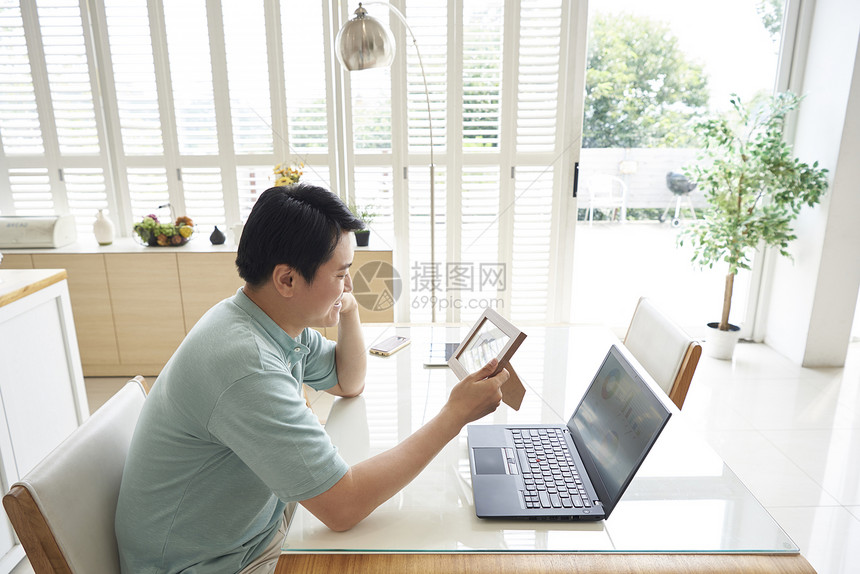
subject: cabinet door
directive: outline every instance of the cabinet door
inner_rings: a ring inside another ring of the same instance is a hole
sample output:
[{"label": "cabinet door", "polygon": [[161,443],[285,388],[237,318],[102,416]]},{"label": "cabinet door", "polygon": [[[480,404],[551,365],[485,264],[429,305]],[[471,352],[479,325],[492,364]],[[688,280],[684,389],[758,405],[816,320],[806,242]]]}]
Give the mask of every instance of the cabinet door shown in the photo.
[{"label": "cabinet door", "polygon": [[394,276],[391,251],[363,251],[357,249],[354,253],[353,265],[350,269],[353,282],[353,293],[359,305],[360,318],[363,323],[382,322],[393,322],[395,298],[401,294],[396,292],[395,283],[400,280]]},{"label": "cabinet door", "polygon": [[34,266],[39,269],[65,268],[67,272],[69,289],[82,364],[86,370],[87,365],[115,365],[119,363],[119,357],[104,258],[102,254],[32,254]]},{"label": "cabinet door", "polygon": [[229,253],[177,253],[177,257],[185,324],[187,330],[191,329],[205,312],[218,302],[235,294],[238,288],[245,284],[239,276],[235,264],[236,252]]},{"label": "cabinet door", "polygon": [[26,474],[80,424],[75,396],[84,391],[73,335],[66,327],[67,311],[59,297],[68,297],[64,281],[33,293],[0,309],[0,387],[4,419],[3,432],[8,432],[18,475],[15,479]]},{"label": "cabinet door", "polygon": [[0,268],[5,269],[33,269],[33,263],[30,254],[25,254],[9,253],[8,251],[3,253],[2,261],[0,261]]},{"label": "cabinet door", "polygon": [[[160,370],[184,338],[185,329],[176,257],[175,253],[148,253],[105,254],[105,261],[116,330],[116,336],[121,363],[136,371],[138,365],[156,366]],[[141,373],[151,375],[158,372]]]}]

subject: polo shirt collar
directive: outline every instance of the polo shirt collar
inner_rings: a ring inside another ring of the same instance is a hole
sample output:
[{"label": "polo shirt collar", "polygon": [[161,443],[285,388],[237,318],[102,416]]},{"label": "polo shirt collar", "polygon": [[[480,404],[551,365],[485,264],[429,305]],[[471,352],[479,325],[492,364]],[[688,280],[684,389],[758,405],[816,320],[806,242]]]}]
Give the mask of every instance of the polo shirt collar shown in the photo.
[{"label": "polo shirt collar", "polygon": [[[233,302],[242,310],[248,314],[255,322],[259,324],[268,335],[283,349],[287,356],[287,360],[294,362],[302,356],[309,354],[310,349],[298,340],[294,339],[287,333],[253,301],[245,294],[241,286],[233,298]],[[301,334],[299,337],[303,338]]]}]

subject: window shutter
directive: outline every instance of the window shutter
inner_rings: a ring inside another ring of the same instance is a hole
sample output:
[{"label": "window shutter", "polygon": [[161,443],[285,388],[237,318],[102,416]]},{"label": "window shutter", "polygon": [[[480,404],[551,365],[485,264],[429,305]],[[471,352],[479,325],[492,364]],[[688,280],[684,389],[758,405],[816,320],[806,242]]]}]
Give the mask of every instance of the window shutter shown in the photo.
[{"label": "window shutter", "polygon": [[433,282],[430,242],[429,167],[417,166],[409,169],[409,205],[410,269],[408,273],[411,292],[411,321],[430,321],[432,306],[436,304],[437,320],[445,316],[445,309],[441,307],[437,300],[446,296],[446,222],[447,172],[444,167],[436,166],[435,207],[436,230],[435,235],[436,248],[435,253],[435,290]]},{"label": "window shutter", "polygon": [[355,172],[355,201],[357,205],[370,207],[376,216],[369,226],[377,237],[375,241],[380,242],[374,247],[379,248],[391,248],[395,245],[393,219],[393,188],[392,167],[356,167]]},{"label": "window shutter", "polygon": [[69,208],[69,212],[75,216],[78,238],[91,237],[93,229],[92,225],[98,210],[108,208],[105,177],[104,171],[100,168],[65,168],[63,173]]},{"label": "window shutter", "polygon": [[303,173],[301,181],[313,184],[331,190],[331,185],[329,167],[328,165],[317,165],[306,163],[301,170]]},{"label": "window shutter", "polygon": [[463,57],[463,147],[466,152],[498,151],[501,125],[501,97],[503,50],[504,6],[501,0],[490,0],[481,2],[464,2]]},{"label": "window shutter", "polygon": [[158,206],[169,203],[167,173],[164,168],[128,168],[127,177],[130,195],[133,221],[137,221],[150,214],[157,214]]},{"label": "window shutter", "polygon": [[90,79],[79,6],[77,0],[38,0],[37,7],[50,91],[60,153],[64,155],[94,155],[100,152]]},{"label": "window shutter", "polygon": [[9,172],[9,184],[16,215],[31,215],[42,216],[55,214],[50,182],[47,168],[11,168]]},{"label": "window shutter", "polygon": [[521,9],[517,119],[517,130],[516,139],[518,152],[553,151],[556,139],[558,115],[558,95],[561,17],[561,0],[523,0]]},{"label": "window shutter", "polygon": [[430,122],[428,118],[427,92],[429,91],[433,133],[434,153],[444,151],[446,138],[447,92],[447,0],[425,0],[420,3],[410,3],[406,16],[417,39],[427,81],[426,92],[417,51],[409,34],[405,34],[405,45],[397,48],[406,54],[407,62],[407,86],[408,144],[410,153],[420,152],[428,154],[430,141]]},{"label": "window shutter", "polygon": [[215,155],[219,152],[216,125],[208,27],[205,2],[201,0],[188,0],[180,2],[163,1],[168,50],[170,73],[175,111],[175,119],[180,154],[197,155]]},{"label": "window shutter", "polygon": [[33,82],[20,7],[15,3],[0,7],[0,137],[5,155],[42,155],[45,151],[41,132]]},{"label": "window shutter", "polygon": [[[282,0],[281,11],[284,61],[284,74],[289,132],[289,145],[293,153],[311,152],[318,153],[329,153],[328,115],[325,72],[326,70],[322,2],[292,2]],[[274,125],[275,131],[283,137],[283,129]]]},{"label": "window shutter", "polygon": [[182,177],[182,186],[186,209],[185,213],[175,213],[176,216],[189,215],[193,220],[198,231],[202,229],[210,229],[214,226],[225,226],[225,212],[220,168],[185,168],[181,169]]},{"label": "window shutter", "polygon": [[223,0],[222,4],[224,36],[226,46],[227,66],[233,133],[233,143],[236,154],[273,153],[272,118],[268,74],[268,63],[263,2],[237,2],[233,0]]},{"label": "window shutter", "polygon": [[366,154],[391,153],[392,145],[391,122],[391,84],[389,68],[376,68],[350,74],[352,105],[353,149],[356,154]]},{"label": "window shutter", "polygon": [[[273,166],[264,165],[266,166],[241,166],[236,169],[238,189],[241,222],[246,220],[254,204],[261,193],[274,185]],[[239,222],[227,222],[228,226]]]},{"label": "window shutter", "polygon": [[124,154],[128,156],[162,155],[164,150],[149,19],[146,0],[105,0],[106,22],[122,141]]}]

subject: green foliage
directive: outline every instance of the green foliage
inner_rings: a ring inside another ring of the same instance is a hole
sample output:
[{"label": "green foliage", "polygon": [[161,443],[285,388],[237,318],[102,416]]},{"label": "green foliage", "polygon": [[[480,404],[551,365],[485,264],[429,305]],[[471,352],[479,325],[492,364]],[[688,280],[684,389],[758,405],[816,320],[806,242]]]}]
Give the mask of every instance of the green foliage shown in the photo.
[{"label": "green foliage", "polygon": [[377,215],[374,206],[370,204],[360,205],[351,200],[348,206],[351,212],[357,217],[363,221],[368,228]]},{"label": "green foliage", "polygon": [[691,121],[705,111],[709,96],[706,77],[702,65],[686,58],[666,24],[630,14],[609,15],[597,13],[590,31],[586,77],[585,115],[582,148],[634,147],[695,147]]},{"label": "green foliage", "polygon": [[[750,269],[750,255],[760,246],[776,247],[782,255],[790,257],[788,246],[796,237],[791,225],[804,205],[813,206],[819,203],[828,186],[825,169],[819,168],[817,162],[809,165],[792,156],[791,147],[782,139],[786,114],[798,106],[800,99],[792,93],[782,93],[750,106],[744,105],[736,94],[731,99],[733,114],[705,119],[695,127],[705,143],[703,154],[696,165],[686,174],[703,189],[709,205],[704,218],[684,230],[678,238],[682,246],[688,240],[694,251],[693,262],[708,267],[720,262],[727,264],[729,275],[735,275],[739,269]],[[730,305],[731,291],[726,293],[725,304]]]},{"label": "green foliage", "polygon": [[773,41],[778,42],[780,37],[781,32],[785,0],[758,0],[756,7],[756,11],[762,21],[762,24],[770,35]]}]

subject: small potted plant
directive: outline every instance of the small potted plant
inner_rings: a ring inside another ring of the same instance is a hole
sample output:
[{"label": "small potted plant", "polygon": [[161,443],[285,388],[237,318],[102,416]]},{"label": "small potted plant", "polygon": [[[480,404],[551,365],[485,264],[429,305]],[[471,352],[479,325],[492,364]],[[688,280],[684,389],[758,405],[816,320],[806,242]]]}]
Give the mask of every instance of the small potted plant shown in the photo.
[{"label": "small potted plant", "polygon": [[377,214],[376,214],[372,205],[361,205],[357,204],[352,200],[349,205],[349,209],[355,216],[363,221],[365,225],[365,228],[354,232],[357,246],[366,246],[369,244],[370,230],[370,226]]},{"label": "small potted plant", "polygon": [[133,226],[133,230],[143,244],[149,246],[180,246],[188,242],[194,232],[194,224],[190,218],[183,216],[179,217],[172,223],[162,223],[155,214],[149,214]]},{"label": "small potted plant", "polygon": [[818,167],[818,162],[809,165],[792,156],[790,145],[782,138],[786,115],[798,106],[800,99],[792,93],[782,93],[750,106],[744,105],[736,94],[730,99],[734,113],[704,120],[694,128],[704,141],[704,151],[697,164],[687,171],[688,177],[704,190],[708,205],[704,218],[693,223],[679,235],[679,244],[689,243],[693,250],[693,263],[712,268],[717,263],[726,264],[727,270],[720,322],[708,323],[711,328],[705,347],[712,356],[730,360],[737,340],[739,327],[729,324],[734,278],[740,269],[750,269],[750,258],[755,249],[772,246],[782,255],[790,258],[789,244],[796,236],[791,225],[804,205],[816,206],[827,188],[826,170]]}]

